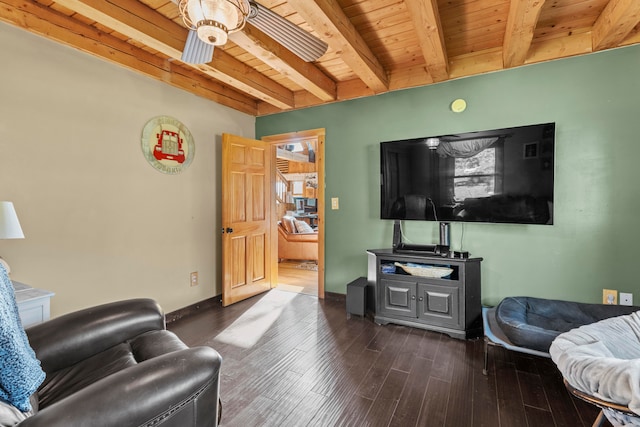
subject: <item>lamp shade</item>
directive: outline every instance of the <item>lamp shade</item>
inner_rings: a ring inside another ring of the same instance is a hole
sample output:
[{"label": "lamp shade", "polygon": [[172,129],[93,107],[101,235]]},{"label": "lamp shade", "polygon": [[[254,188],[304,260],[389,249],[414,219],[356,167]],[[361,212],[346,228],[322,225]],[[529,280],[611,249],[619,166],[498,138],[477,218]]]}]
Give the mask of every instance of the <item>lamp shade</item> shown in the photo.
[{"label": "lamp shade", "polygon": [[0,239],[20,239],[25,238],[17,216],[13,203],[8,201],[0,201]]}]

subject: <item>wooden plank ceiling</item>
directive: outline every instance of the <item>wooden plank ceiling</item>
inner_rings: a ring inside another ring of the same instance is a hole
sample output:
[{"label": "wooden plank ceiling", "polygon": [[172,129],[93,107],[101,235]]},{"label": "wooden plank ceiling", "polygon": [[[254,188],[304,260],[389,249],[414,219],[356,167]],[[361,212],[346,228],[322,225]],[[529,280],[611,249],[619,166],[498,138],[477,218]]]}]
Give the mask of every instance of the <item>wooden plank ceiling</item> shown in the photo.
[{"label": "wooden plank ceiling", "polygon": [[107,60],[240,111],[256,116],[365,96],[550,60],[640,43],[640,0],[258,0],[261,4],[328,43],[329,51],[315,62],[307,63],[249,24],[240,32],[232,34],[224,47],[215,49],[213,62],[201,65],[188,65],[179,60],[188,32],[181,21],[176,4],[168,0],[0,0],[0,20]]}]

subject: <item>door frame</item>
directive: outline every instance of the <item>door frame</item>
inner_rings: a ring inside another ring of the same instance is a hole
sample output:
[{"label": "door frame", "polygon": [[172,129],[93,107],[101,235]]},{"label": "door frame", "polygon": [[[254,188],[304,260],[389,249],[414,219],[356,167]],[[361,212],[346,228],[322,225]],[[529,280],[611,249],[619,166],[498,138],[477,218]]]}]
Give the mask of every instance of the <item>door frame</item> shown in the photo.
[{"label": "door frame", "polygon": [[[276,145],[284,144],[288,142],[296,142],[307,139],[315,138],[317,141],[316,162],[316,166],[318,177],[317,200],[318,216],[318,298],[325,299],[324,273],[325,223],[324,217],[325,207],[325,140],[326,132],[325,128],[315,129],[265,136],[260,139],[272,145],[272,163],[274,166],[271,172],[271,187],[275,189],[275,167]],[[277,227],[272,225],[272,237],[273,241],[277,241]],[[272,265],[277,264],[277,257],[278,255],[277,250],[272,254],[273,260]],[[272,212],[275,212],[275,195],[272,199]]]}]

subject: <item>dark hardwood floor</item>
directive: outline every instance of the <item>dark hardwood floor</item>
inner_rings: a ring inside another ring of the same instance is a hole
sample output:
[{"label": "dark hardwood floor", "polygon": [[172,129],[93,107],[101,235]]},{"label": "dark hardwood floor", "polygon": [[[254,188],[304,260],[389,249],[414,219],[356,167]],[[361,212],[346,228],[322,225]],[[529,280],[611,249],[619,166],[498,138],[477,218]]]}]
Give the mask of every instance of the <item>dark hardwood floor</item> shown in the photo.
[{"label": "dark hardwood floor", "polygon": [[276,290],[224,308],[215,307],[172,322],[167,326],[190,345],[210,345],[223,356],[220,393],[223,404],[222,426],[409,426],[568,427],[591,426],[598,412],[596,408],[569,395],[555,366],[550,360],[507,351],[501,348],[490,347],[490,368],[488,376],[482,375],[483,355],[483,339],[462,341],[437,333],[401,326],[380,326],[357,316],[347,319],[344,302],[332,300],[319,300],[313,296]]}]

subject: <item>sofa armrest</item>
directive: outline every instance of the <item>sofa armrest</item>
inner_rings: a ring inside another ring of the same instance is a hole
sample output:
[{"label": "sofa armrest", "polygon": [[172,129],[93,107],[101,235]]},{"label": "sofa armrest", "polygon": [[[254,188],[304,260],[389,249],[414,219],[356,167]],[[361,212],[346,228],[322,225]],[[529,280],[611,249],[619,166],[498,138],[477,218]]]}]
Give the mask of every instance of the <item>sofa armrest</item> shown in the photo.
[{"label": "sofa armrest", "polygon": [[284,238],[286,240],[290,242],[318,242],[318,232],[316,231],[309,233],[288,233],[281,224],[278,228],[280,233]]},{"label": "sofa armrest", "polygon": [[286,240],[290,242],[318,242],[318,234],[316,233],[298,233],[294,234],[290,234],[286,236]]},{"label": "sofa armrest", "polygon": [[209,347],[195,347],[166,354],[140,363],[109,376],[41,410],[21,423],[20,427],[78,427],[91,426],[95,427],[120,426],[159,426],[167,419],[169,425],[192,426],[217,426],[219,376],[222,359],[216,351]]},{"label": "sofa armrest", "polygon": [[165,329],[165,322],[162,310],[156,302],[150,299],[130,299],[96,306],[64,315],[26,329],[30,343],[42,365],[45,372],[52,372],[73,365],[78,362],[145,332],[153,330]]}]

